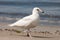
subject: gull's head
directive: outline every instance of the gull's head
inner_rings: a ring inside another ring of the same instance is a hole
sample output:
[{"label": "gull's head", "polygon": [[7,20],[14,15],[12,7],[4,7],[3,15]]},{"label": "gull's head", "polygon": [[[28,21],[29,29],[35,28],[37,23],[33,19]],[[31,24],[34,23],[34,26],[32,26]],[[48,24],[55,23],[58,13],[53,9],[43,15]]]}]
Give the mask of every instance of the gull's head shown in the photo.
[{"label": "gull's head", "polygon": [[44,13],[44,11],[37,7],[36,6],[33,10],[33,13]]}]

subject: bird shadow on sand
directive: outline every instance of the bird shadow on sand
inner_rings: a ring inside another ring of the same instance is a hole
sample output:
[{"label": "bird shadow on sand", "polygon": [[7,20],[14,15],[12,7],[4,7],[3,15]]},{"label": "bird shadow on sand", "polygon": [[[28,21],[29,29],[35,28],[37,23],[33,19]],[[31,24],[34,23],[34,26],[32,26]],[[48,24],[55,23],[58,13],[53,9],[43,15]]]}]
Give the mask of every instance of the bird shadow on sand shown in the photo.
[{"label": "bird shadow on sand", "polygon": [[50,37],[42,36],[33,36],[31,37],[40,38],[52,38],[54,37]]},{"label": "bird shadow on sand", "polygon": [[[31,37],[38,38],[52,38],[54,37],[50,37],[42,36],[33,36]],[[23,35],[17,35],[23,37],[27,37],[29,36]]]}]

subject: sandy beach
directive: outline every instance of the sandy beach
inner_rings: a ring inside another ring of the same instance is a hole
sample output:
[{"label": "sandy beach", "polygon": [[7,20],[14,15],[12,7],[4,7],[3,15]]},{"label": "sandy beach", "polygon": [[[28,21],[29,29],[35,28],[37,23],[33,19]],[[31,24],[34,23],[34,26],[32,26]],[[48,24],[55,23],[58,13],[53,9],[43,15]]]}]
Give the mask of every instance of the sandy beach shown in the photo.
[{"label": "sandy beach", "polygon": [[[31,35],[32,35],[32,38],[26,36],[26,33],[25,32],[21,32],[21,30],[16,27],[11,27],[11,28],[8,27],[8,28],[0,28],[0,40],[60,40],[60,27],[57,27],[57,26],[54,27],[54,26],[49,27],[49,26],[39,26],[32,29],[31,29]],[[2,24],[2,23],[0,23],[1,26],[5,26],[8,25],[8,23],[5,24],[6,23]],[[18,29],[20,32],[17,32],[16,30]],[[13,29],[15,29],[13,30]],[[14,30],[15,30],[15,31]]]}]

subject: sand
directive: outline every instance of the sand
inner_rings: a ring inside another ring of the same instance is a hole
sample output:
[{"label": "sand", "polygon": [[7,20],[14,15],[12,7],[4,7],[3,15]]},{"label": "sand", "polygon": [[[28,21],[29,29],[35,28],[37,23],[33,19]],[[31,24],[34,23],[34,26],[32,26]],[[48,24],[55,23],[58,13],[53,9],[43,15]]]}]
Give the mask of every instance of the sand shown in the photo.
[{"label": "sand", "polygon": [[21,34],[17,34],[13,33],[11,34],[7,32],[3,32],[3,34],[1,31],[0,36],[0,40],[60,40],[60,36],[53,36],[55,35],[51,36],[45,36],[47,35],[44,36],[37,33],[36,32],[33,36],[32,34],[32,38],[26,36],[26,35],[19,33]]},{"label": "sand", "polygon": [[[21,32],[22,31],[16,27],[8,28],[10,27],[6,28],[0,28],[0,40],[60,40],[60,27],[54,26],[48,27],[50,26],[38,26],[38,27],[31,29],[31,33],[32,37],[33,38],[27,37],[25,32]],[[9,24],[8,23],[4,24],[6,23],[1,24],[3,23],[0,23],[1,26],[5,26]],[[12,31],[12,29],[17,30],[19,30],[20,32]],[[7,29],[7,30],[6,31],[6,29]]]}]

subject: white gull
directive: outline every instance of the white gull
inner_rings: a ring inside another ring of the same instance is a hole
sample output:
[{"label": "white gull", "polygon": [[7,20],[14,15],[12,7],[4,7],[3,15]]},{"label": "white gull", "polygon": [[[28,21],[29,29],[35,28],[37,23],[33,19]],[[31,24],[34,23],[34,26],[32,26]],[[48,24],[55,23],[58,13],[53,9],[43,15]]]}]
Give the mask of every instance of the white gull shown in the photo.
[{"label": "white gull", "polygon": [[14,26],[18,27],[16,26],[23,28],[24,28],[28,31],[25,32],[27,32],[27,36],[31,37],[30,30],[30,28],[34,28],[34,27],[38,26],[40,18],[39,17],[39,13],[43,13],[44,11],[43,12],[40,8],[37,7],[33,8],[32,13],[32,14],[21,19],[16,22],[13,23],[8,26],[14,27]]}]

